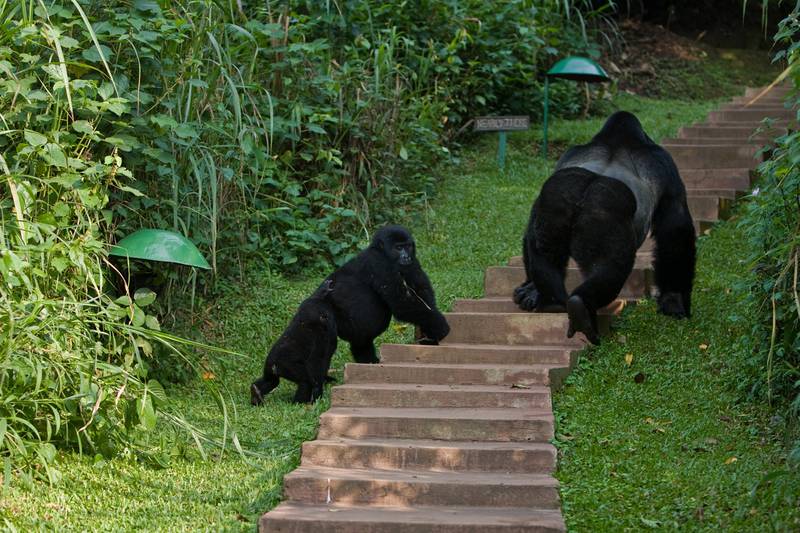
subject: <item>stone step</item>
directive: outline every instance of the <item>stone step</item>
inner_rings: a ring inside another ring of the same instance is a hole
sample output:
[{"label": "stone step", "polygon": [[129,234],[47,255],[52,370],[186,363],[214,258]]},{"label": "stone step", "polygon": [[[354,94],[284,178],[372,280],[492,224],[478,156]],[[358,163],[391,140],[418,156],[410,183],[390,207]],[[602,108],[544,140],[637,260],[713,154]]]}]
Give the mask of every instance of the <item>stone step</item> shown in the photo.
[{"label": "stone step", "polygon": [[740,122],[761,122],[764,118],[769,118],[778,120],[791,122],[796,121],[797,115],[796,111],[788,109],[776,110],[768,113],[755,109],[746,108],[742,109],[710,111],[706,119],[709,123]]},{"label": "stone step", "polygon": [[727,218],[728,212],[723,209],[730,207],[728,203],[718,197],[712,196],[687,196],[687,203],[692,217],[696,219],[713,221],[722,218]]},{"label": "stone step", "polygon": [[708,145],[704,144],[684,145],[677,145],[661,144],[670,153],[679,169],[699,168],[706,169],[753,168],[759,163],[754,157],[758,148],[750,145]]},{"label": "stone step", "polygon": [[[348,363],[345,368],[345,386],[352,384],[436,384],[459,394],[479,391],[475,389],[459,389],[452,386],[482,385],[503,386],[507,389],[513,385],[549,385],[551,371],[564,371],[566,364],[529,364],[517,365],[505,363],[501,365],[483,364],[440,364],[411,362],[409,363],[390,363],[368,364]],[[338,387],[333,387],[332,398],[336,400]],[[494,392],[492,389],[485,392]]]},{"label": "stone step", "polygon": [[466,473],[419,471],[388,471],[384,470],[317,467],[301,467],[284,476],[284,496],[290,501],[314,504],[363,504],[409,506],[442,505],[508,507],[531,506],[542,509],[559,509],[558,481],[546,474],[491,473],[476,472]]},{"label": "stone step", "polygon": [[763,137],[759,137],[751,139],[747,137],[677,137],[675,138],[666,138],[662,140],[663,143],[671,145],[712,145],[733,146],[752,145],[760,148],[768,144],[770,140]]},{"label": "stone step", "polygon": [[724,188],[745,191],[749,190],[755,178],[754,174],[750,168],[733,168],[729,169],[679,169],[682,180],[687,188]]},{"label": "stone step", "polygon": [[739,96],[733,97],[727,105],[733,105],[744,106],[753,102],[750,106],[761,106],[765,107],[776,106],[783,106],[786,101],[786,97],[767,94],[757,100],[753,101],[756,95],[750,96]]},{"label": "stone step", "polygon": [[756,134],[756,130],[762,124],[748,125],[738,125],[726,126],[703,124],[702,123],[689,126],[680,127],[678,134],[678,138],[702,138],[706,139],[721,138],[730,138],[747,140],[753,137],[762,141],[769,141],[773,138],[782,135],[786,133],[786,128],[775,127],[765,131]]},{"label": "stone step", "polygon": [[573,364],[576,350],[576,346],[564,346],[552,345],[548,346],[522,345],[514,346],[448,343],[436,346],[399,344],[383,344],[380,348],[381,363],[394,363],[413,362],[448,365],[452,364],[499,365],[522,365],[539,364],[559,366],[569,366]]},{"label": "stone step", "polygon": [[[484,283],[484,293],[486,297],[499,296],[512,296],[515,289],[524,282],[526,278],[524,267],[496,266],[486,268]],[[634,268],[628,278],[620,293],[620,297],[626,299],[634,299],[649,296],[652,284],[648,274],[648,270],[644,268]],[[565,286],[568,293],[570,293],[583,282],[583,276],[577,268],[566,268]]]},{"label": "stone step", "polygon": [[[513,301],[510,297],[488,297],[477,299],[458,299],[453,302],[453,312],[494,313],[527,313],[527,311],[521,310]],[[635,300],[616,299],[610,304],[598,312],[597,314],[618,316],[626,306],[634,304]],[[554,369],[551,373],[551,386],[555,375],[559,374]]]},{"label": "stone step", "polygon": [[786,107],[784,100],[766,100],[761,99],[750,105],[736,101],[727,102],[720,105],[716,110],[723,111],[728,111],[745,110],[761,112],[763,116],[767,117],[772,116],[771,113],[778,112],[783,113],[788,111],[794,113],[798,110],[795,108]]},{"label": "stone step", "polygon": [[758,130],[760,134],[764,132],[769,133],[776,130],[781,131],[786,131],[791,126],[793,129],[795,126],[794,122],[784,119],[771,119],[769,125],[761,120],[753,120],[749,121],[741,120],[708,120],[705,122],[696,125],[721,128],[740,127],[745,127],[750,128],[754,133]]},{"label": "stone step", "polygon": [[386,533],[561,533],[567,530],[559,510],[545,510],[532,508],[528,505],[520,508],[502,507],[432,507],[398,507],[327,505],[310,505],[291,502],[284,502],[268,514],[263,515],[259,522],[259,531],[273,533]]},{"label": "stone step", "polygon": [[[543,383],[549,379],[546,369],[529,370],[521,369],[517,372],[521,378],[514,388],[511,384],[495,385],[466,385],[456,384],[448,385],[425,383],[386,383],[366,382],[341,385],[332,388],[331,406],[338,407],[456,408],[551,408],[550,387]],[[388,369],[398,371],[397,367]],[[486,368],[484,374],[490,369]]]},{"label": "stone step", "polygon": [[404,469],[437,472],[494,472],[547,474],[555,471],[556,451],[552,444],[543,442],[492,442],[419,440],[399,439],[368,439],[364,440],[336,439],[305,442],[302,449],[302,466],[339,467],[346,464],[349,468],[393,470]]},{"label": "stone step", "polygon": [[692,196],[710,196],[732,201],[746,195],[745,191],[735,190],[737,189],[721,188],[687,188],[687,195]]},{"label": "stone step", "polygon": [[553,437],[553,415],[551,409],[485,408],[354,408],[334,407],[321,415],[318,439],[348,438],[363,439],[373,438],[443,440],[450,441],[482,441],[505,442],[515,441],[546,442]]},{"label": "stone step", "polygon": [[[445,313],[452,332],[444,339],[445,343],[503,344],[510,345],[554,345],[583,346],[586,342],[585,338],[580,332],[571,339],[566,338],[568,324],[567,313]],[[611,316],[598,315],[598,329],[601,334],[608,332]]]},{"label": "stone step", "polygon": [[[793,92],[793,88],[789,85],[777,85],[771,88],[764,96],[781,97],[785,97]],[[746,88],[744,96],[751,98],[760,94],[767,87],[759,87],[755,88]]]}]

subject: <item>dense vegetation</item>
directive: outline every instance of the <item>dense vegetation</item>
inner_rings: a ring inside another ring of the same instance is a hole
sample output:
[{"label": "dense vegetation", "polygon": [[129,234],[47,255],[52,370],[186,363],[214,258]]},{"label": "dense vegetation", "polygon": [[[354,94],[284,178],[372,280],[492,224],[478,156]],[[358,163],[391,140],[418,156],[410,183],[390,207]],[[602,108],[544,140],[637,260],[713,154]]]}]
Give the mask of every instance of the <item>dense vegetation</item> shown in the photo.
[{"label": "dense vegetation", "polygon": [[[0,456],[4,459],[3,480],[43,475],[56,482],[55,445],[104,457],[124,455],[166,464],[181,441],[154,430],[160,421],[189,430],[184,418],[166,408],[167,394],[151,370],[173,360],[197,373],[213,374],[206,362],[180,348],[182,341],[161,331],[162,306],[148,288],[129,292],[127,266],[107,259],[108,245],[139,227],[173,229],[192,239],[211,260],[213,275],[155,269],[169,297],[169,286],[205,289],[244,271],[246,262],[260,259],[271,269],[309,268],[343,261],[370,227],[424,204],[435,187],[431,168],[449,153],[447,146],[472,116],[489,110],[537,113],[540,69],[557,55],[575,51],[598,54],[588,31],[601,11],[577,10],[593,3],[521,0],[506,2],[459,1],[233,2],[200,1],[30,2],[0,1],[0,171],[4,181],[0,198],[0,346]],[[575,106],[577,92],[561,91],[554,96]]]},{"label": "dense vegetation", "polygon": [[[752,194],[740,223],[749,240],[747,251],[747,263],[753,273],[736,285],[739,294],[749,302],[750,313],[735,314],[734,320],[749,327],[748,334],[741,337],[740,348],[749,355],[742,360],[740,389],[748,398],[769,404],[776,409],[778,420],[789,429],[785,437],[793,448],[787,468],[775,471],[768,482],[775,484],[776,491],[788,495],[800,493],[800,338],[800,290],[797,283],[800,278],[800,134],[796,130],[776,139],[769,159],[760,166],[761,179]],[[788,61],[788,66],[784,73],[797,87],[800,76],[797,67],[800,63],[800,3],[782,22],[775,38],[779,50],[774,59]],[[797,108],[800,104],[800,95],[794,93],[788,98],[787,105]]]}]

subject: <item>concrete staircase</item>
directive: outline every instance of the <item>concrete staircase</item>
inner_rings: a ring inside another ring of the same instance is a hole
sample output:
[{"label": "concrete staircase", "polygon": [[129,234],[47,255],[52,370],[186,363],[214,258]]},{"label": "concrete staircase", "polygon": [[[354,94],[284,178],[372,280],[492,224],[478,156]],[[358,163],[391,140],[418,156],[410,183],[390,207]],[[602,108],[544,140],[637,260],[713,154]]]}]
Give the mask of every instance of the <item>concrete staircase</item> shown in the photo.
[{"label": "concrete staircase", "polygon": [[[452,332],[440,346],[390,344],[381,346],[381,365],[347,364],[343,385],[332,388],[331,409],[322,415],[317,439],[303,444],[301,466],[284,478],[284,502],[260,519],[261,532],[418,532],[489,533],[566,531],[560,509],[559,486],[553,475],[556,465],[551,390],[562,383],[585,339],[566,339],[567,319],[565,314],[536,314],[521,312],[511,301],[511,292],[525,278],[520,257],[513,257],[507,265],[487,268],[484,299],[456,301],[447,316]],[[727,215],[733,201],[750,187],[756,152],[766,136],[749,137],[763,116],[778,118],[773,134],[779,134],[795,121],[795,112],[783,109],[782,98],[787,89],[776,88],[750,108],[741,107],[757,91],[753,90],[710,113],[706,123],[682,128],[677,138],[661,141],[675,159],[688,190],[690,210],[700,231]],[[628,301],[651,295],[654,289],[650,264],[652,241],[648,239],[638,254],[635,267],[617,301],[601,312],[599,327],[603,332]],[[567,284],[570,289],[580,282],[580,274],[573,262],[568,269]]]}]

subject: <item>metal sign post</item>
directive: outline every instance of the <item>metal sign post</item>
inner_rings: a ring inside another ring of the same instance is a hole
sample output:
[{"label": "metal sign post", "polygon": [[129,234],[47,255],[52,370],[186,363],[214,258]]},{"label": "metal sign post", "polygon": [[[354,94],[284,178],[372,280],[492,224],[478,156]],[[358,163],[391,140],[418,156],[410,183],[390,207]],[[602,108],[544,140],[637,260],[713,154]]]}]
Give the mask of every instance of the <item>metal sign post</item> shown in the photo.
[{"label": "metal sign post", "polygon": [[498,131],[498,152],[497,159],[499,168],[504,169],[507,147],[507,131],[523,131],[529,129],[530,121],[529,116],[486,116],[475,118],[473,131],[480,132]]}]

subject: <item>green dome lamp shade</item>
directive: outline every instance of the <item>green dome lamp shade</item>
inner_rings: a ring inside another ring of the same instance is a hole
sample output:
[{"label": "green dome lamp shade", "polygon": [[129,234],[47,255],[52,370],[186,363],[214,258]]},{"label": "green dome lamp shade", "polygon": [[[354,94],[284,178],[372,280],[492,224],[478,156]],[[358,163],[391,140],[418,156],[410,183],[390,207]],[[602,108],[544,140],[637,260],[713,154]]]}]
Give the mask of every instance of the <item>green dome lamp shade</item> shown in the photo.
[{"label": "green dome lamp shade", "polygon": [[593,61],[587,58],[575,56],[570,56],[559,61],[545,74],[543,126],[543,153],[545,158],[547,155],[547,140],[549,96],[549,82],[550,78],[560,78],[591,83],[606,82],[612,80],[602,67]]},{"label": "green dome lamp shade", "polygon": [[593,61],[587,58],[572,56],[563,59],[557,62],[546,74],[548,78],[562,78],[576,81],[595,82],[605,82],[610,81],[610,78],[603,68]]},{"label": "green dome lamp shade", "polygon": [[118,244],[111,247],[109,254],[122,257],[179,264],[206,269],[212,268],[194,244],[187,238],[173,231],[154,229],[141,229],[122,239]]}]

